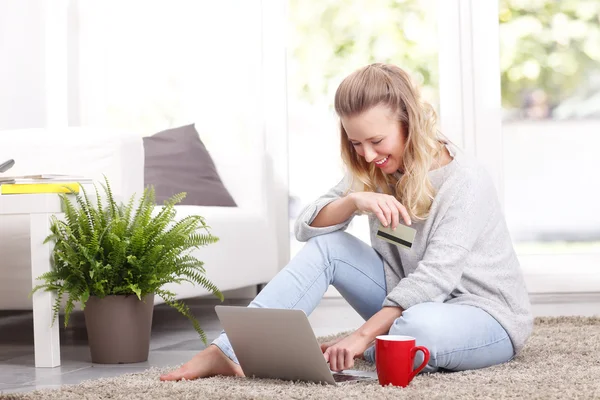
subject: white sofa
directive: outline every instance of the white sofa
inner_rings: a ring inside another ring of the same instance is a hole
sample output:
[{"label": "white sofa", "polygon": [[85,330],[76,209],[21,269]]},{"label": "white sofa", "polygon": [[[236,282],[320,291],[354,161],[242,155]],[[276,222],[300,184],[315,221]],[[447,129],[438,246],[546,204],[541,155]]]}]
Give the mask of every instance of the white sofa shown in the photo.
[{"label": "white sofa", "polygon": [[[270,187],[268,159],[264,154],[249,155],[245,154],[215,154],[211,153],[221,177],[239,207],[177,206],[178,217],[197,213],[205,218],[213,234],[220,238],[219,242],[197,250],[192,254],[205,263],[208,278],[222,291],[231,290],[268,282],[278,272],[274,217],[269,211],[268,198]],[[127,132],[93,128],[65,128],[61,129],[37,129],[0,131],[0,162],[13,157],[16,162],[15,167],[2,175],[17,175],[43,173],[68,173],[88,176],[103,182],[103,174],[108,177],[115,195],[120,199],[127,199],[133,194],[141,194],[144,186],[144,151],[142,138],[138,135]],[[29,226],[27,218],[22,216],[0,216],[0,309],[32,309],[32,303],[28,296],[31,286],[31,278],[29,252]],[[209,294],[205,289],[188,284],[166,286],[181,299]],[[156,304],[162,303],[162,299],[155,297]]]}]

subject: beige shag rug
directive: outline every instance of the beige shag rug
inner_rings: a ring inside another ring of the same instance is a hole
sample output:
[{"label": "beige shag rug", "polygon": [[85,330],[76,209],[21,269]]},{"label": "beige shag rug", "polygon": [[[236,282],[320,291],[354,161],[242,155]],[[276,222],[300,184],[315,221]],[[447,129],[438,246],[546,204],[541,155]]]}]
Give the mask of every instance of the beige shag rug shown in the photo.
[{"label": "beige shag rug", "polygon": [[[150,369],[142,373],[124,375],[116,378],[92,380],[54,390],[42,390],[28,393],[0,396],[7,399],[154,399],[376,399],[505,399],[509,398],[530,399],[600,399],[600,317],[589,318],[579,317],[536,318],[534,332],[523,352],[509,363],[485,369],[464,372],[424,374],[417,376],[407,388],[381,387],[377,382],[365,382],[342,386],[325,386],[300,382],[226,377],[216,377],[192,381],[172,382],[159,382],[159,374],[173,368]],[[357,369],[374,370],[373,366],[358,360]],[[332,336],[320,340],[330,340]]]}]

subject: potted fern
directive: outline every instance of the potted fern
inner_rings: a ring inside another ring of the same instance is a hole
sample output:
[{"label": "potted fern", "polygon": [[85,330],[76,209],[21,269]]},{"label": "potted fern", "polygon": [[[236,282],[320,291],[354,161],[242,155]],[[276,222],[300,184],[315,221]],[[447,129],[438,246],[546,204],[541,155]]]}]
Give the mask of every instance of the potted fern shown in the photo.
[{"label": "potted fern", "polygon": [[189,319],[205,344],[206,337],[197,320],[185,304],[175,299],[175,294],[163,288],[165,284],[189,282],[203,286],[223,302],[223,296],[217,287],[206,278],[202,262],[190,254],[192,250],[215,242],[219,239],[212,235],[202,216],[194,215],[177,220],[175,206],[185,197],[185,193],[178,194],[166,201],[162,209],[156,210],[154,187],[146,188],[137,203],[133,195],[127,204],[115,202],[108,180],[104,178],[104,202],[97,189],[93,202],[82,187],[83,196],[78,194],[61,195],[65,219],[51,218],[50,234],[45,240],[55,242],[52,254],[52,271],[38,277],[44,283],[33,288],[32,294],[41,289],[56,292],[53,323],[58,315],[63,296],[67,296],[64,323],[66,327],[75,305],[79,301],[84,312],[92,360],[95,363],[127,363],[144,361],[148,358],[154,295],[162,297],[164,301]]}]

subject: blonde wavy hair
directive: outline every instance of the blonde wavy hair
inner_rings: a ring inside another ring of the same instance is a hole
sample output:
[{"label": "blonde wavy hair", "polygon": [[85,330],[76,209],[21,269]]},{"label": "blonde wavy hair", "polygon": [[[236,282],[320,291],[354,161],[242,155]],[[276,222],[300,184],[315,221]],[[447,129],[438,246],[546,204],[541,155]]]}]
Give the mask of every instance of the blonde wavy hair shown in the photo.
[{"label": "blonde wavy hair", "polygon": [[335,110],[339,117],[350,117],[358,115],[378,105],[384,105],[397,114],[405,137],[405,145],[400,179],[384,173],[357,153],[340,121],[342,159],[352,176],[354,182],[358,179],[364,186],[362,190],[374,192],[380,190],[384,193],[394,195],[407,209],[411,219],[420,220],[427,218],[434,197],[436,193],[428,177],[428,172],[443,150],[446,140],[436,129],[437,117],[434,109],[427,103],[421,100],[419,89],[413,85],[409,76],[405,71],[394,65],[375,63],[357,70],[343,80],[335,93]]}]

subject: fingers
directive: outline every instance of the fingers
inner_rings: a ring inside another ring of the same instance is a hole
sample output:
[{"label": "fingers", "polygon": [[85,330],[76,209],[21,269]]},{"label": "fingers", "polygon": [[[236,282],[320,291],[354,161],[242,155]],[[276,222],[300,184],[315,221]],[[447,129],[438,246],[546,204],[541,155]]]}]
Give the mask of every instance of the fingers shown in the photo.
[{"label": "fingers", "polygon": [[405,206],[401,204],[398,200],[394,198],[394,201],[396,205],[396,207],[403,219],[405,223],[405,224],[410,226],[412,222],[410,218],[409,214]]},{"label": "fingers", "polygon": [[354,356],[351,352],[347,351],[345,354],[345,360],[344,358],[345,363],[344,364],[343,369],[350,369],[353,367],[354,361]]},{"label": "fingers", "polygon": [[345,355],[345,353],[348,351],[345,349],[340,350],[342,351],[338,351],[337,358],[336,371],[340,371],[344,369]]},{"label": "fingers", "polygon": [[329,359],[330,369],[333,371],[340,371],[344,361],[343,352],[339,349],[335,349],[337,350],[331,352],[329,355]]},{"label": "fingers", "polygon": [[[383,226],[395,229],[399,224],[401,219],[407,225],[411,225],[412,223],[410,216],[405,206],[400,203],[394,196],[380,193],[368,193],[368,196],[363,196],[357,204],[358,209],[364,212],[370,212],[374,214]],[[365,192],[363,195],[367,195]]]},{"label": "fingers", "polygon": [[336,371],[337,365],[337,357],[336,352],[334,348],[330,347],[323,353],[325,360],[325,361],[329,363],[329,368],[334,371]]},{"label": "fingers", "polygon": [[392,211],[388,204],[386,203],[380,203],[379,206],[383,213],[385,224],[384,222],[384,226],[390,226],[390,225],[392,221]]},{"label": "fingers", "polygon": [[382,208],[377,204],[375,206],[373,211],[376,216],[382,225],[387,227],[388,225],[387,219],[384,212]]},{"label": "fingers", "polygon": [[334,365],[336,365],[337,364],[335,354],[332,354],[332,348],[328,348],[323,354],[326,362],[329,363],[329,368],[332,370],[334,370]]},{"label": "fingers", "polygon": [[398,208],[394,201],[394,199],[390,199],[390,200],[387,204],[391,211],[391,227],[394,231],[395,230],[399,223],[399,221],[400,213]]},{"label": "fingers", "polygon": [[380,212],[375,212],[382,225],[387,227],[393,225],[394,217],[397,221],[398,218],[397,213],[398,213],[397,208],[395,205],[387,203],[387,202],[384,198],[384,201],[376,204],[377,209],[375,210],[380,210]]},{"label": "fingers", "polygon": [[321,351],[324,353],[329,347],[331,347],[344,338],[342,337],[329,341],[325,342],[320,344]]},{"label": "fingers", "polygon": [[352,353],[347,349],[341,349],[329,348],[324,354],[326,362],[329,362],[329,366],[332,371],[341,371],[345,369],[350,369],[354,364],[354,357]]},{"label": "fingers", "polygon": [[391,196],[388,196],[389,199],[384,199],[385,203],[379,204],[379,208],[382,212],[376,214],[381,223],[387,227],[389,226],[393,229],[397,229],[396,228],[400,222],[400,217],[402,217],[406,224],[410,226],[410,219],[407,211],[403,205],[399,203],[396,199]]}]

